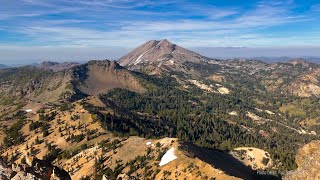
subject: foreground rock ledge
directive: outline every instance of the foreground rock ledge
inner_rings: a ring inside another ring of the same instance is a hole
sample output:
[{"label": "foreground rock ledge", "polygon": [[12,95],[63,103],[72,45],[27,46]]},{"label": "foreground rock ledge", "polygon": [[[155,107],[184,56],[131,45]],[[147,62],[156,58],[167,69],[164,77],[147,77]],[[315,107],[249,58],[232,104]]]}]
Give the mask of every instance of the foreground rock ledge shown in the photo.
[{"label": "foreground rock ledge", "polygon": [[299,150],[297,155],[296,158],[296,162],[298,166],[296,170],[288,172],[284,177],[283,179],[286,180],[299,180],[303,179],[307,180],[316,179],[320,179],[320,170],[319,172],[320,164],[320,140],[316,141],[313,141],[308,144],[304,146]]}]

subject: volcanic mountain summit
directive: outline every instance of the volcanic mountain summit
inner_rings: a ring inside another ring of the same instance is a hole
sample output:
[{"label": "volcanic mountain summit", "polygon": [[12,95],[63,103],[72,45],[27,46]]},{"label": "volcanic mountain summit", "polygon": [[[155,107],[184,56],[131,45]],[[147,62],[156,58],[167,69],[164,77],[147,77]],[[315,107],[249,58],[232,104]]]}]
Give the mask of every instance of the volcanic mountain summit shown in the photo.
[{"label": "volcanic mountain summit", "polygon": [[167,38],[159,41],[155,40],[149,41],[138,47],[123,57],[119,61],[120,65],[127,67],[128,69],[135,70],[148,69],[149,73],[157,73],[156,71],[168,69],[177,69],[177,68],[181,70],[181,67],[184,62],[192,62],[196,63],[203,62],[209,59],[199,54],[186,49],[179,46],[168,41]]}]

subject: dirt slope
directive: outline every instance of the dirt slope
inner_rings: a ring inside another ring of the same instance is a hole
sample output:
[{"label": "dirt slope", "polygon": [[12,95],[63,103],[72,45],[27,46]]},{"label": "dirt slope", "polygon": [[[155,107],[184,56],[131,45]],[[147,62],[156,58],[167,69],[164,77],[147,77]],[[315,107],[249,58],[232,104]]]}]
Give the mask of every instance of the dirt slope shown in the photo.
[{"label": "dirt slope", "polygon": [[74,72],[78,76],[78,80],[75,84],[78,89],[83,93],[90,95],[96,95],[101,93],[105,93],[110,90],[116,88],[125,88],[137,92],[143,92],[144,88],[140,84],[138,80],[131,72],[124,68],[120,66],[117,62],[113,61],[90,61],[90,62],[75,69]]}]

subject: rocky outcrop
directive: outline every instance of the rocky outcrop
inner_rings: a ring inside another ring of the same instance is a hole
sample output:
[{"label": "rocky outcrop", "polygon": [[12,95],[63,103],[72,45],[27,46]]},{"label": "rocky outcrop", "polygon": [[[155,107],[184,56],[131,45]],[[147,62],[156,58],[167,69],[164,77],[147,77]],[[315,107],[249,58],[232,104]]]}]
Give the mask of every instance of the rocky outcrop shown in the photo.
[{"label": "rocky outcrop", "polygon": [[5,180],[10,179],[11,176],[13,172],[11,169],[12,168],[10,168],[4,163],[2,158],[0,156],[0,179],[1,179]]},{"label": "rocky outcrop", "polygon": [[87,95],[96,95],[105,93],[112,89],[117,88],[122,88],[141,93],[145,91],[145,90],[138,80],[133,74],[132,72],[119,65],[116,61],[100,60],[96,60],[94,61],[90,61],[86,64],[77,67],[73,69],[73,84],[76,89],[80,92]]},{"label": "rocky outcrop", "polygon": [[11,167],[5,164],[1,158],[0,161],[0,179],[7,180],[11,179],[16,180],[33,180],[37,179],[50,180],[71,180],[71,178],[69,174],[64,170],[52,165],[51,163],[46,161],[40,160],[36,158],[29,158],[27,163],[31,163],[29,164],[20,164],[18,165],[12,164]]},{"label": "rocky outcrop", "polygon": [[284,177],[283,179],[286,180],[299,180],[303,179],[308,180],[320,179],[320,173],[319,169],[320,165],[320,142],[319,140],[317,141],[313,141],[300,149],[296,157],[296,162],[298,166],[296,170],[288,172]]},{"label": "rocky outcrop", "polygon": [[[319,80],[320,68],[310,68],[310,70],[306,71],[308,70],[303,71],[303,74],[302,74],[292,81],[287,87],[287,92],[291,92],[291,93],[299,96],[302,97],[319,96],[320,94],[320,84]],[[309,65],[308,67],[312,65],[308,64],[307,65],[303,65],[305,66]]]}]

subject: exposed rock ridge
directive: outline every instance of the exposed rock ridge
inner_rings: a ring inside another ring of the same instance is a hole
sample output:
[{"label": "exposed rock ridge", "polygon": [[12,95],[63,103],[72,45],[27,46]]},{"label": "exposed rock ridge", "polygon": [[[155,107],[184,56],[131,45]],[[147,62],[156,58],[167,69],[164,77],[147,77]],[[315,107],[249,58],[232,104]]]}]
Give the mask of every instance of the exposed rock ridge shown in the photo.
[{"label": "exposed rock ridge", "polygon": [[303,179],[308,180],[320,179],[320,173],[319,169],[320,165],[320,142],[319,140],[317,141],[313,141],[310,143],[301,148],[296,156],[296,162],[298,166],[298,168],[297,169],[286,174],[283,179],[286,180],[299,180]]}]

